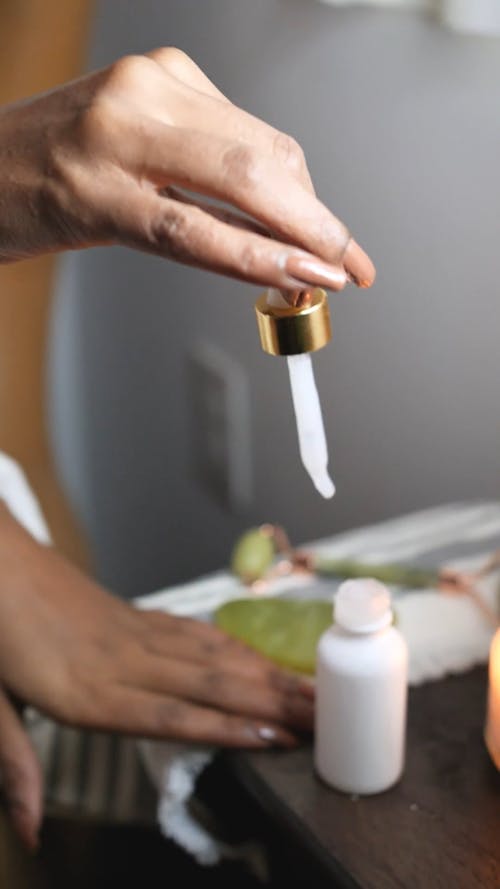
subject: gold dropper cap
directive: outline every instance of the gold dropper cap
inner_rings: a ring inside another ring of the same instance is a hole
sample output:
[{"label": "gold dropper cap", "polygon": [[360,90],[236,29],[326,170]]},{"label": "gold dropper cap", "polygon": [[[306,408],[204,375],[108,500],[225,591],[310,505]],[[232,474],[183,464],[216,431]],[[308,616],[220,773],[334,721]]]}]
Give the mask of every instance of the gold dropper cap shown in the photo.
[{"label": "gold dropper cap", "polygon": [[316,351],[326,345],[331,340],[331,327],[327,295],[324,290],[317,288],[309,291],[310,299],[307,304],[299,308],[291,306],[279,306],[269,305],[267,291],[256,301],[255,308],[261,344],[264,351],[272,355],[288,355],[301,354]]}]

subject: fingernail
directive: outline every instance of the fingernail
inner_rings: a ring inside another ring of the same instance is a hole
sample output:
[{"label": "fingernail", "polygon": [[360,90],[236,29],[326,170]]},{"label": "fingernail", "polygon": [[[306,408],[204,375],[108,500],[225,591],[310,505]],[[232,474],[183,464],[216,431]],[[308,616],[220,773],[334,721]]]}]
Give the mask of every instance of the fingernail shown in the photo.
[{"label": "fingernail", "polygon": [[307,677],[300,677],[299,684],[298,688],[300,693],[309,699],[314,700],[315,696],[315,681]]},{"label": "fingernail", "polygon": [[349,276],[359,287],[364,288],[370,287],[373,283],[375,279],[376,273],[373,263],[369,257],[353,238],[351,238],[346,248],[344,255],[344,262]]},{"label": "fingernail", "polygon": [[321,285],[337,290],[343,288],[347,282],[347,277],[344,270],[323,263],[319,260],[305,256],[290,254],[287,259],[285,269],[287,273],[293,279],[299,283]]},{"label": "fingernail", "polygon": [[261,739],[266,741],[273,742],[277,741],[277,734],[276,730],[270,727],[264,726],[259,728],[257,733]]},{"label": "fingernail", "polygon": [[310,289],[306,290],[297,291],[293,303],[294,307],[299,308],[304,308],[312,303],[312,297]]},{"label": "fingernail", "polygon": [[294,735],[286,731],[269,726],[260,726],[257,730],[257,736],[269,746],[279,746],[292,747],[297,746],[298,742]]}]

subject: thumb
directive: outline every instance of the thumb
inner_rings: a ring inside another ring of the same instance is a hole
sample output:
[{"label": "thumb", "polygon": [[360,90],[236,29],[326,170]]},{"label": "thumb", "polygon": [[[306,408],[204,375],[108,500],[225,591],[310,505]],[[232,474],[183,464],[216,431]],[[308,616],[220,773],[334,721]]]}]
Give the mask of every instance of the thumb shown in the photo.
[{"label": "thumb", "polygon": [[35,752],[21,720],[4,690],[0,689],[0,775],[3,792],[13,826],[23,843],[32,851],[38,847],[38,834],[42,817],[42,799],[43,783],[41,771]]}]

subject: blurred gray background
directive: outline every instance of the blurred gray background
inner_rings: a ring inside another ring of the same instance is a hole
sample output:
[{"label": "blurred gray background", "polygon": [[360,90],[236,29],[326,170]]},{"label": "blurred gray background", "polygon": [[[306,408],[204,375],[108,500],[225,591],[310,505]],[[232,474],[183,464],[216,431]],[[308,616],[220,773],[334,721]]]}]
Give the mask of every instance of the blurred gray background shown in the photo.
[{"label": "blurred gray background", "polygon": [[[348,290],[331,298],[334,342],[314,358],[338,493],[332,502],[321,501],[300,466],[285,363],[261,353],[253,314],[254,288],[121,249],[102,249],[67,256],[62,267],[54,316],[50,387],[53,439],[68,491],[90,535],[100,578],[123,596],[145,592],[225,565],[234,538],[244,527],[267,520],[285,524],[296,542],[452,499],[498,497],[500,473],[500,272],[500,40],[458,36],[417,13],[334,9],[306,0],[148,0],[111,3],[99,0],[88,68],[104,65],[123,54],[171,44],[186,50],[233,101],[296,137],[303,145],[319,195],[350,227],[378,264],[377,284],[371,291]],[[246,380],[250,418],[247,455],[252,462],[251,501],[237,509],[217,501],[199,481],[193,467],[193,449],[201,444],[190,377],[190,355],[209,344],[238,365],[243,398]]]}]

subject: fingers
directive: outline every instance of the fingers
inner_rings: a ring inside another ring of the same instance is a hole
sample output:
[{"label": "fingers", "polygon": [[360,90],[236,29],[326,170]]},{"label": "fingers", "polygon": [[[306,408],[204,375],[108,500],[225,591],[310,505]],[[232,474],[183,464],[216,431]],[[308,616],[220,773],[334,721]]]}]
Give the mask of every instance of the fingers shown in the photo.
[{"label": "fingers", "polygon": [[[219,666],[230,664],[232,669],[241,675],[261,681],[263,677],[274,673],[272,680],[277,686],[282,671],[272,665],[268,659],[241,642],[232,638],[212,624],[188,618],[178,618],[161,612],[151,611],[142,614],[145,630],[142,636],[142,644],[149,653],[157,656],[175,658],[197,664]],[[293,677],[300,687],[305,684],[300,677]]]},{"label": "fingers", "polygon": [[34,850],[38,844],[38,834],[42,817],[42,780],[41,771],[34,751],[20,719],[4,691],[0,689],[0,771],[5,798],[14,828],[25,845]]},{"label": "fingers", "polygon": [[[83,151],[102,158],[100,164],[73,163],[58,156],[63,183],[72,197],[70,207],[82,206],[64,229],[66,244],[123,243],[208,270],[287,291],[322,286],[338,291],[348,279],[367,287],[374,279],[374,266],[364,252],[352,239],[346,227],[316,198],[302,150],[293,139],[231,104],[186,54],[168,47],[143,56],[121,59],[95,80],[96,100],[88,106],[82,122]],[[173,192],[175,186],[219,200],[252,218],[250,224],[226,211],[222,212]],[[66,194],[56,190],[56,207]],[[169,197],[155,201],[160,191]],[[103,172],[96,187],[96,170]],[[87,204],[92,195],[90,218]],[[62,209],[68,215],[68,203]]]},{"label": "fingers", "polygon": [[355,240],[351,237],[345,249],[343,263],[345,268],[353,282],[361,288],[368,288],[374,283],[376,274],[375,267],[371,260],[365,252]]},{"label": "fingers", "polygon": [[185,194],[181,190],[171,186],[169,186],[159,191],[160,197],[169,198],[185,205],[198,208],[214,218],[237,228],[264,236],[268,238],[270,234],[268,229],[249,218],[245,217],[226,208],[214,205],[207,201],[198,200]]},{"label": "fingers", "polygon": [[181,50],[175,47],[161,47],[144,54],[149,58],[156,62],[164,72],[204,94],[217,98],[225,102],[230,102],[189,56]]},{"label": "fingers", "polygon": [[181,51],[171,48],[163,48],[147,53],[148,57],[156,61],[167,75],[174,76],[189,89],[194,89],[201,94],[194,110],[192,96],[179,108],[180,114],[176,122],[187,129],[192,129],[194,117],[197,130],[209,134],[216,132],[228,139],[247,143],[280,163],[310,191],[315,192],[302,149],[294,139],[247,112],[230,102],[191,59]]},{"label": "fingers", "polygon": [[147,632],[143,638],[143,653],[133,677],[140,677],[144,687],[160,692],[169,692],[231,711],[256,715],[311,731],[313,720],[314,685],[311,680],[278,668],[262,655],[210,624],[190,619],[173,618],[159,612],[145,613]]},{"label": "fingers", "polygon": [[262,674],[259,679],[246,677],[235,671],[230,661],[225,665],[215,663],[200,665],[165,657],[144,656],[140,654],[135,663],[129,664],[134,686],[149,691],[171,695],[177,698],[231,713],[262,719],[308,732],[312,730],[314,714],[312,702],[298,691],[294,677],[276,677],[272,670]]},{"label": "fingers", "polygon": [[[123,161],[139,180],[147,178],[159,187],[174,184],[224,201],[243,211],[272,231],[282,242],[301,247],[327,264],[337,266],[343,262],[350,236],[345,226],[306,188],[279,163],[248,144],[236,142],[217,136],[195,131],[190,132],[150,120],[147,134],[142,131],[133,134],[123,150]],[[373,264],[360,248],[355,245],[349,248],[346,259],[346,269],[357,279],[368,281],[374,277]]]},{"label": "fingers", "polygon": [[108,203],[108,209],[112,207],[112,220],[110,224],[114,231],[114,240],[145,251],[234,278],[265,286],[271,286],[286,290],[293,290],[311,286],[321,286],[340,291],[346,285],[346,273],[341,267],[321,261],[313,255],[282,242],[238,228],[220,220],[196,206],[188,205],[150,193],[138,192],[125,194],[119,188]]},{"label": "fingers", "polygon": [[227,747],[268,748],[274,746],[294,747],[298,742],[294,734],[281,726],[262,720],[256,720],[226,713],[186,702],[167,695],[160,695],[145,691],[117,686],[107,692],[99,708],[100,717],[106,712],[105,728],[112,724],[115,730],[128,734],[156,739],[172,739]]},{"label": "fingers", "polygon": [[[314,188],[302,149],[294,139],[232,104],[189,57],[181,51],[173,48],[160,48],[148,54],[167,74],[175,76],[183,83],[202,94],[196,110],[196,128],[209,135],[217,132],[226,138],[252,146],[278,162],[310,192],[314,194]],[[362,288],[373,284],[375,272],[372,262],[352,238],[345,248],[344,264],[351,279]],[[182,107],[185,111],[185,119],[178,122],[188,128],[192,127],[192,103],[186,102]]]},{"label": "fingers", "polygon": [[[221,199],[243,210],[276,232],[286,231],[296,240],[305,224],[296,219],[297,208],[309,218],[317,221],[317,228],[330,228],[328,237],[347,242],[347,230],[287,169],[268,153],[252,143],[250,133],[247,140],[238,140],[231,128],[224,127],[221,132],[212,124],[208,132],[198,129],[198,121],[190,120],[190,127],[169,126],[152,119],[148,123],[148,132],[143,130],[131,135],[131,139],[124,148],[128,167],[148,176],[159,185],[175,183],[204,194]],[[290,219],[280,219],[283,208]]]}]

